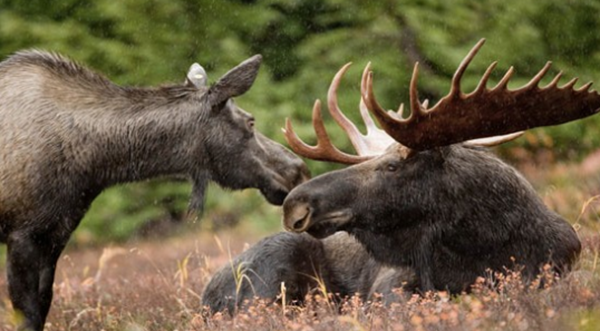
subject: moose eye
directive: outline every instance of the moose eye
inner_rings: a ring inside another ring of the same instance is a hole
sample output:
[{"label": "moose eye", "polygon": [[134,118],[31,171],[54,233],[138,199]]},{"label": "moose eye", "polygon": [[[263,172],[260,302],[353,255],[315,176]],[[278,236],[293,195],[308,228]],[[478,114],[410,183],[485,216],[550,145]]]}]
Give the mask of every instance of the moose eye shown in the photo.
[{"label": "moose eye", "polygon": [[255,120],[252,118],[247,121],[247,125],[249,130],[253,130],[255,124]]},{"label": "moose eye", "polygon": [[395,172],[398,168],[397,164],[391,163],[386,166],[386,170],[389,172]]}]

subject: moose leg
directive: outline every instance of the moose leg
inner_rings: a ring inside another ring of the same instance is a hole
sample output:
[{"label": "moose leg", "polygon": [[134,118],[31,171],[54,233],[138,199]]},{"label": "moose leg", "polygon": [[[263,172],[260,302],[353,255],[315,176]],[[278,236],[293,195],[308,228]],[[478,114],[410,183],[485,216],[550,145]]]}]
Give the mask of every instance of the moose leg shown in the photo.
[{"label": "moose leg", "polygon": [[432,262],[432,254],[433,248],[429,241],[429,240],[424,239],[416,253],[416,256],[413,258],[415,263],[415,273],[419,283],[418,290],[423,294],[429,291],[435,290],[433,281]]},{"label": "moose leg", "polygon": [[41,256],[39,268],[39,285],[38,292],[40,303],[40,313],[44,320],[45,320],[52,302],[53,292],[53,286],[57,261],[66,243],[62,243],[57,245],[51,245],[45,246],[49,249],[44,249],[44,253]]},{"label": "moose leg", "polygon": [[18,328],[22,330],[42,331],[45,318],[40,311],[40,303],[38,295],[39,282],[40,278],[38,272],[40,264],[40,249],[36,244],[34,239],[29,236],[24,236],[14,235],[8,241],[7,246],[8,250],[7,259],[7,274],[9,291],[9,295],[15,310],[23,315],[25,322]]}]

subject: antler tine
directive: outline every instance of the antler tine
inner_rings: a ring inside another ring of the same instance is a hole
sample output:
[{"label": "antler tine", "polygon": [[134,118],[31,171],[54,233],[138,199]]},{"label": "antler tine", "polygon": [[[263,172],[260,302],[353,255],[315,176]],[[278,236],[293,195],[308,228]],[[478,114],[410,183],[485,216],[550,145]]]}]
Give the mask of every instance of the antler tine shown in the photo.
[{"label": "antler tine", "polygon": [[411,81],[411,113],[407,119],[402,119],[403,103],[399,108],[397,118],[388,113],[378,104],[373,91],[373,75],[372,71],[369,72],[366,81],[366,90],[362,90],[362,97],[365,101],[367,109],[371,112],[385,132],[396,141],[405,146],[411,148],[406,142],[414,141],[414,130],[408,130],[412,123],[420,121],[417,118],[425,115],[425,113],[421,113],[422,106],[419,102],[416,93],[416,79],[418,70],[416,65]]},{"label": "antler tine", "polygon": [[[370,67],[371,63],[369,62],[364,69],[361,79],[361,100],[360,107],[361,115],[366,125],[368,132],[375,131],[385,132],[377,127],[370,115],[370,103],[365,99],[368,99],[368,85],[369,75],[371,74]],[[399,109],[394,113],[391,109],[386,112],[391,113],[395,116],[399,114],[401,119],[403,111],[403,104],[400,104]]]},{"label": "antler tine", "polygon": [[[351,64],[352,63],[348,63],[339,70],[333,79],[328,92],[328,108],[331,115],[338,124],[346,133],[359,156],[376,156],[382,154],[388,146],[395,142],[393,139],[383,131],[377,128],[368,114],[368,111],[364,109],[364,101],[361,99],[359,106],[363,120],[367,128],[367,134],[363,135],[358,129],[355,124],[350,121],[342,112],[338,105],[337,92],[341,80]],[[364,73],[368,71],[370,64],[367,64],[361,81],[365,80]]]},{"label": "antler tine", "polygon": [[321,115],[321,108],[320,101],[316,99],[313,109],[312,120],[317,138],[317,142],[316,146],[311,146],[303,142],[294,131],[290,120],[286,117],[286,125],[283,131],[287,142],[292,150],[297,154],[314,160],[327,161],[348,164],[356,164],[368,160],[369,157],[354,156],[343,152],[336,148],[331,142],[324,126]]},{"label": "antler tine", "polygon": [[373,120],[369,114],[369,112],[366,106],[366,103],[364,99],[364,92],[366,89],[366,85],[369,71],[370,71],[371,62],[368,62],[363,71],[361,78],[361,97],[359,107],[361,116],[365,125],[367,129],[367,134],[374,131],[379,130],[376,126]]},{"label": "antler tine", "polygon": [[500,81],[499,82],[494,89],[495,90],[503,91],[507,90],[507,87],[508,83],[512,77],[512,76],[514,72],[514,67],[511,66]]},{"label": "antler tine", "polygon": [[479,83],[477,87],[474,91],[473,93],[480,93],[486,89],[487,83],[492,72],[495,68],[497,64],[497,61],[494,61],[486,70]]},{"label": "antler tine", "polygon": [[576,83],[576,82],[580,79],[576,77],[561,87],[561,89],[572,89]]},{"label": "antler tine", "polygon": [[468,66],[485,42],[485,39],[481,39],[471,50],[463,60],[460,64],[455,73],[452,79],[451,88],[449,96],[457,96],[461,94],[460,84],[462,77]]},{"label": "antler tine", "polygon": [[395,142],[395,140],[383,130],[379,129],[375,124],[369,113],[368,107],[364,97],[367,86],[368,75],[370,71],[371,62],[368,62],[363,71],[361,78],[361,97],[359,107],[360,113],[367,130],[367,135],[362,137],[364,142],[368,147],[367,154],[374,155],[382,154],[389,146]]},{"label": "antler tine", "polygon": [[404,105],[405,104],[401,103],[397,111],[396,110],[396,114],[400,115],[399,116],[399,118],[403,118],[404,110]]},{"label": "antler tine", "polygon": [[418,67],[419,63],[416,62],[413,69],[413,72],[410,83],[410,88],[409,92],[410,100],[411,113],[408,120],[415,119],[418,117],[422,117],[424,113],[424,109],[423,109],[418,97],[417,82],[418,84]]},{"label": "antler tine", "polygon": [[469,140],[465,142],[465,145],[485,147],[491,147],[499,145],[516,139],[520,137],[524,134],[524,130],[519,132],[513,133],[505,135],[499,136],[489,137]]},{"label": "antler tine", "polygon": [[589,82],[587,83],[575,91],[580,92],[585,92],[589,90],[593,83],[594,82]]},{"label": "antler tine", "polygon": [[351,62],[343,66],[336,74],[333,79],[328,92],[328,108],[331,115],[338,124],[346,133],[352,144],[359,155],[363,155],[368,154],[368,148],[365,143],[364,138],[354,123],[351,122],[342,112],[338,105],[337,92],[341,80],[351,64]]},{"label": "antler tine", "polygon": [[558,73],[553,79],[545,88],[547,88],[556,87],[559,81],[562,77],[564,72],[560,71]]},{"label": "antler tine", "polygon": [[551,68],[552,62],[548,61],[540,71],[532,78],[530,82],[523,87],[523,89],[530,89],[538,86],[539,83],[549,70]]},{"label": "antler tine", "polygon": [[[400,126],[406,123],[406,120],[399,120],[392,117],[379,105],[375,97],[373,90],[373,72],[369,70],[366,82],[366,90],[361,91],[363,99],[368,109],[375,117],[383,129],[387,132],[393,131],[394,126]],[[397,140],[392,134],[389,134]]]}]

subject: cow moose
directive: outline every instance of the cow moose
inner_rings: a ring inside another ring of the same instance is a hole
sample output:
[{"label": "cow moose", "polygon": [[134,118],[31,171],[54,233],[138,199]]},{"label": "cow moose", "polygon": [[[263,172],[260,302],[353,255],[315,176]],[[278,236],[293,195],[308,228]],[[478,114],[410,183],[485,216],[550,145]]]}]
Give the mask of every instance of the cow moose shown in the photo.
[{"label": "cow moose", "polygon": [[[363,301],[374,300],[376,293],[381,295],[386,302],[393,300],[395,294],[392,290],[414,282],[414,274],[408,267],[392,268],[375,261],[361,244],[346,232],[341,231],[321,240],[306,234],[299,235],[288,232],[281,232],[264,238],[226,264],[217,271],[203,290],[202,305],[205,309],[205,317],[217,312],[227,312],[232,315],[238,311],[247,309],[258,298],[270,303],[285,299],[286,304],[302,303],[308,294],[314,293],[326,294],[322,292],[324,285],[327,295],[333,295],[332,299],[341,299],[355,295],[359,295]],[[282,293],[282,283],[285,289],[285,297]]]},{"label": "cow moose", "polygon": [[23,315],[24,321],[20,329],[42,331],[52,298],[52,289],[57,259],[94,198],[107,187],[120,183],[135,181],[161,176],[186,176],[193,184],[190,208],[201,209],[206,185],[210,180],[230,189],[258,188],[270,203],[281,204],[291,189],[309,177],[308,170],[300,158],[255,130],[253,116],[235,105],[232,98],[244,94],[255,81],[262,59],[260,55],[253,56],[229,71],[210,87],[206,85],[206,72],[197,64],[192,65],[184,83],[156,88],[123,87],[55,53],[33,50],[17,52],[0,64],[0,241],[7,244],[7,272],[9,293],[14,309]]},{"label": "cow moose", "polygon": [[[331,114],[349,136],[358,155],[347,154],[335,148],[328,138],[321,117],[319,100],[314,104],[313,121],[318,141],[316,146],[306,145],[294,132],[290,120],[286,121],[285,137],[295,153],[308,158],[354,165],[347,168],[320,175],[292,190],[284,202],[284,228],[299,233],[306,232],[318,238],[324,238],[338,231],[346,231],[355,237],[378,262],[394,267],[408,267],[414,270],[417,281],[413,291],[447,290],[451,293],[467,292],[477,277],[518,267],[525,279],[531,279],[549,262],[557,273],[568,271],[580,253],[581,244],[575,231],[563,218],[547,208],[529,183],[514,169],[481,147],[514,138],[520,131],[537,127],[561,124],[595,114],[600,110],[600,95],[590,89],[591,82],[575,90],[577,78],[559,87],[560,72],[547,86],[539,87],[539,83],[550,69],[550,61],[527,85],[515,90],[508,90],[507,85],[513,73],[512,67],[493,89],[486,86],[496,62],[490,65],[474,91],[467,94],[461,92],[461,79],[467,67],[483,44],[482,39],[473,48],[459,66],[452,79],[450,92],[432,107],[418,99],[417,85],[418,63],[414,68],[409,90],[411,115],[406,119],[402,116],[402,105],[398,112],[386,112],[376,101],[373,90],[373,76],[368,64],[364,71],[361,86],[361,111],[369,132],[365,137],[339,110],[336,97],[337,86],[348,66],[344,66],[334,78],[328,93],[328,103]],[[376,118],[383,130],[377,129],[368,112]]]}]

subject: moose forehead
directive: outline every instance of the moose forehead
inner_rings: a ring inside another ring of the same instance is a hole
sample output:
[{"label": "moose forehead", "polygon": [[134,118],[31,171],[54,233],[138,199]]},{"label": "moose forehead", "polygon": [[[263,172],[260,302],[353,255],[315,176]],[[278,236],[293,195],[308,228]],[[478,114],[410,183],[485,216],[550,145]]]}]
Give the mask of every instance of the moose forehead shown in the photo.
[{"label": "moose forehead", "polygon": [[239,117],[243,119],[254,119],[254,116],[248,112],[241,108],[237,106],[235,106],[234,109],[234,115]]},{"label": "moose forehead", "polygon": [[[418,153],[403,145],[398,143],[393,143],[385,149],[385,152],[373,159],[368,160],[359,164],[353,165],[351,168],[357,169],[358,173],[364,180],[372,180],[376,179],[372,176],[372,172],[386,168],[389,165],[397,166],[409,158],[414,156]],[[367,185],[366,181],[362,183]]]},{"label": "moose forehead", "polygon": [[413,151],[407,147],[402,145],[399,143],[392,143],[391,145],[387,147],[384,153],[386,155],[390,154],[394,154],[397,157],[403,160],[409,157],[409,156]]},{"label": "moose forehead", "polygon": [[[403,161],[419,152],[417,152],[399,143],[393,143],[387,147],[381,155],[377,156],[373,159],[364,162],[364,164],[369,164],[370,166],[365,168],[379,168],[380,164],[392,161]],[[359,164],[354,166],[359,166]]]},{"label": "moose forehead", "polygon": [[229,99],[221,111],[225,111],[229,113],[234,122],[253,120],[254,118],[250,113],[237,106],[233,99]]}]

